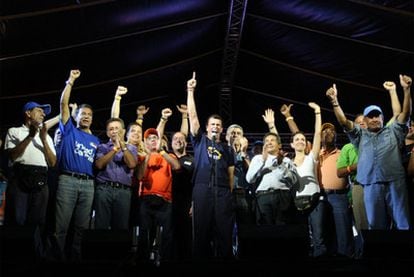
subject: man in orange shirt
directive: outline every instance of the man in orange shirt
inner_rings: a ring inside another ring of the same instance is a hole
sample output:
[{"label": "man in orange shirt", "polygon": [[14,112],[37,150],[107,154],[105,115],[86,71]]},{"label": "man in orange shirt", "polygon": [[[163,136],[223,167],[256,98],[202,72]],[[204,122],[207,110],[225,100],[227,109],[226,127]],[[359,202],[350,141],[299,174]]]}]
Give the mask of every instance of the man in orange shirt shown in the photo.
[{"label": "man in orange shirt", "polygon": [[172,231],[172,170],[176,170],[180,169],[180,164],[174,155],[170,154],[163,150],[159,151],[160,147],[160,135],[155,128],[150,128],[145,131],[144,136],[145,147],[147,152],[145,159],[141,165],[141,171],[143,175],[141,179],[140,198],[141,202],[140,213],[140,245],[144,252],[143,254],[145,258],[149,258],[151,243],[155,235],[154,231],[158,225],[161,231],[161,243],[160,256],[164,259],[171,259]]},{"label": "man in orange shirt", "polygon": [[[320,177],[321,193],[324,197],[322,206],[318,207],[320,209],[311,215],[314,230],[314,234],[319,234],[314,237],[314,245],[316,241],[322,241],[327,244],[328,254],[336,254],[351,257],[354,251],[354,245],[352,229],[352,215],[348,198],[348,194],[349,190],[346,178],[338,178],[336,171],[336,165],[341,151],[336,146],[336,130],[334,125],[330,123],[324,123],[321,128],[322,132],[321,138],[322,146],[320,154]],[[333,230],[323,229],[328,226],[334,226]],[[328,222],[332,217],[333,225]],[[330,233],[331,230],[334,234]]]}]

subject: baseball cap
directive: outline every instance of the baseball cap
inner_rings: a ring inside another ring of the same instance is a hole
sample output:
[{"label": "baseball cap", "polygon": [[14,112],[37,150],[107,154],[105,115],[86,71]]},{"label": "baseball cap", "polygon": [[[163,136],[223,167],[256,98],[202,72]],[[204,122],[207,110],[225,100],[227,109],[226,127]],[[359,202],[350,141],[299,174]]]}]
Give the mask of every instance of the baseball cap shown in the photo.
[{"label": "baseball cap", "polygon": [[144,139],[148,138],[151,135],[156,135],[158,138],[158,134],[159,135],[157,130],[154,128],[151,128],[147,129],[144,133]]},{"label": "baseball cap", "polygon": [[325,130],[326,129],[334,129],[332,130],[336,131],[336,129],[334,125],[332,123],[326,122],[327,123],[323,123],[321,127],[321,131]]},{"label": "baseball cap", "polygon": [[376,105],[371,105],[367,107],[364,110],[363,115],[366,116],[371,113],[374,112],[378,112],[376,113],[382,114],[382,111],[380,107]]},{"label": "baseball cap", "polygon": [[43,109],[43,110],[45,114],[46,115],[50,114],[51,110],[51,108],[50,104],[44,104],[42,105],[38,103],[34,102],[28,102],[24,105],[23,109],[23,113],[29,110],[31,110],[35,108],[39,108]]}]

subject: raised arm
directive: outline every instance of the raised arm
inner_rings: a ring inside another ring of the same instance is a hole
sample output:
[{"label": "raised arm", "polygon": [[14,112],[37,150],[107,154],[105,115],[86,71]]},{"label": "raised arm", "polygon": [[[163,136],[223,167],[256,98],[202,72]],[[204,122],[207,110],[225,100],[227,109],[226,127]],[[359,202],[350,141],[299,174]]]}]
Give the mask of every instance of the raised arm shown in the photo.
[{"label": "raised arm", "polygon": [[60,114],[58,115],[54,116],[56,117],[51,118],[44,122],[44,124],[48,130],[57,124],[58,124],[60,118]]},{"label": "raised arm", "polygon": [[181,125],[180,132],[184,134],[186,138],[187,136],[188,138],[188,128],[189,130],[188,121],[188,112],[187,105],[181,104],[180,106],[176,106],[177,108],[180,112],[182,116],[182,120]]},{"label": "raised arm", "polygon": [[353,130],[354,126],[353,122],[347,119],[344,113],[339,104],[337,96],[337,89],[335,84],[333,84],[333,86],[329,88],[326,92],[326,95],[329,99],[331,103],[336,117],[341,126],[348,130]]},{"label": "raised arm", "polygon": [[295,121],[294,122],[294,118],[291,114],[290,111],[293,104],[288,104],[290,105],[283,104],[280,109],[280,112],[285,116],[285,120],[287,123],[291,133],[294,134],[298,132],[299,130],[299,129]]},{"label": "raised arm", "polygon": [[[59,123],[60,118],[60,114],[44,122],[44,124],[48,130],[54,126]],[[71,114],[72,118],[74,118],[76,117],[76,113],[77,105],[76,103],[70,103],[69,106],[71,110]]]},{"label": "raised arm", "polygon": [[71,116],[74,120],[76,118],[76,114],[78,106],[77,103],[70,103],[69,106],[71,110]]},{"label": "raised arm", "polygon": [[410,89],[412,82],[412,78],[406,75],[399,75],[400,81],[400,83],[403,89],[404,93],[404,97],[402,109],[401,113],[398,115],[397,119],[398,123],[402,124],[406,123],[410,114],[411,104],[411,98]]},{"label": "raised arm", "polygon": [[172,115],[172,110],[169,108],[164,108],[161,113],[161,117],[159,122],[157,128],[158,133],[161,135],[160,137],[160,141],[165,131],[165,127],[166,123],[171,115]]},{"label": "raised arm", "polygon": [[[137,117],[135,122],[141,127],[140,130],[140,134],[139,134],[141,138],[142,138],[142,132],[144,116],[149,110],[149,107],[146,107],[145,105],[141,105],[137,107],[136,111]],[[142,143],[142,139],[141,140]]]},{"label": "raised arm", "polygon": [[389,92],[393,114],[392,118],[389,121],[391,122],[396,119],[396,118],[401,112],[401,105],[399,100],[398,97],[396,89],[396,85],[394,82],[390,81],[386,81],[383,83],[383,87]]},{"label": "raised arm", "polygon": [[318,160],[321,144],[321,124],[322,126],[321,113],[320,106],[313,102],[311,102],[307,104],[314,110],[315,116],[315,121],[314,132],[312,150],[314,157],[315,160]]},{"label": "raised arm", "polygon": [[115,94],[114,99],[111,110],[111,118],[119,118],[120,112],[120,102],[122,98],[122,96],[126,94],[127,92],[127,88],[122,86],[118,86]]},{"label": "raised arm", "polygon": [[197,113],[196,108],[194,97],[194,93],[197,82],[196,81],[196,74],[194,71],[191,79],[187,81],[187,106],[189,119],[190,127],[190,131],[193,136],[194,136],[199,132],[200,126],[200,125]]},{"label": "raised arm", "polygon": [[60,111],[61,119],[64,124],[69,120],[70,116],[69,106],[69,102],[71,91],[75,81],[80,75],[81,72],[78,70],[72,70],[71,69],[69,78],[66,82],[66,85],[62,93],[60,101]]},{"label": "raised arm", "polygon": [[268,126],[269,132],[274,133],[278,135],[278,133],[277,129],[275,125],[275,121],[274,112],[272,109],[266,109],[264,115],[262,115],[264,121]]}]

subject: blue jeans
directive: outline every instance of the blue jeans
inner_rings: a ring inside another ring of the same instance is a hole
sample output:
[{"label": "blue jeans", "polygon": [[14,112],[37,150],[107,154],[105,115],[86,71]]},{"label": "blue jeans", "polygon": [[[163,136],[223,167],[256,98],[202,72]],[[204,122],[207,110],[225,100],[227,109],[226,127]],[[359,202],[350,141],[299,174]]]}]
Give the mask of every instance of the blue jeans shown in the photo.
[{"label": "blue jeans", "polygon": [[315,208],[311,212],[308,218],[309,220],[310,229],[312,233],[311,237],[313,249],[312,254],[313,258],[314,257],[322,256],[328,254],[327,239],[327,234],[325,226],[327,209],[326,208],[327,203],[323,200],[320,200]]},{"label": "blue jeans", "polygon": [[380,229],[385,230],[390,229],[391,225],[389,219],[390,215],[397,229],[402,230],[406,230],[410,228],[408,202],[408,195],[405,178],[404,178],[390,182],[364,185],[364,199],[368,222],[369,224],[369,229]]},{"label": "blue jeans", "polygon": [[323,255],[336,253],[350,257],[354,254],[354,240],[352,230],[352,216],[349,204],[348,196],[345,192],[344,194],[329,194],[324,196],[325,200],[320,200],[316,208],[310,214],[309,219],[312,230],[313,256],[315,257]]},{"label": "blue jeans", "polygon": [[[66,175],[59,175],[58,187],[56,193],[56,238],[59,249],[62,255],[65,253],[65,248],[70,251],[71,258],[75,260],[79,260],[81,256],[80,255],[82,231],[89,228],[91,212],[94,195],[94,180],[86,180]],[[74,236],[70,250],[66,244],[67,232],[73,216],[73,220]]]},{"label": "blue jeans", "polygon": [[328,194],[327,197],[329,203],[332,209],[334,223],[335,227],[336,243],[336,253],[344,255],[350,257],[354,254],[354,241],[352,227],[352,214],[348,196],[345,192],[344,194]]},{"label": "blue jeans", "polygon": [[95,211],[95,229],[107,229],[118,230],[123,229],[127,230],[129,226],[129,221],[131,198],[131,189],[123,188],[114,188],[109,185],[101,184],[97,184],[95,191],[94,207]]}]

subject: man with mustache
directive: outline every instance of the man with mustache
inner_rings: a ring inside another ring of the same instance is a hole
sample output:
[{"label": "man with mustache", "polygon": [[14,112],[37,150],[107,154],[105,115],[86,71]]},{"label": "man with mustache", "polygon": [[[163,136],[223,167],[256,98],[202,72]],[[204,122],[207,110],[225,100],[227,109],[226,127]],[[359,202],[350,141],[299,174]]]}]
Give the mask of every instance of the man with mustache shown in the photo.
[{"label": "man with mustache", "polygon": [[385,230],[390,228],[388,217],[392,218],[396,228],[405,230],[410,228],[408,205],[408,199],[405,174],[401,155],[407,130],[406,124],[409,116],[411,99],[410,92],[410,88],[412,81],[409,76],[399,75],[400,83],[404,92],[404,99],[401,113],[397,116],[396,120],[388,126],[384,126],[383,112],[379,106],[371,105],[365,108],[363,113],[365,123],[368,128],[364,129],[352,121],[347,119],[338,102],[336,84],[328,89],[326,93],[332,104],[335,115],[339,123],[345,128],[351,141],[359,149],[359,158],[357,168],[357,180],[364,188],[364,199],[368,222],[368,229],[380,229]]},{"label": "man with mustache", "polygon": [[[47,183],[47,176],[48,168],[56,165],[56,155],[53,141],[47,132],[47,125],[43,124],[45,116],[49,114],[51,110],[50,105],[42,105],[35,102],[27,102],[23,109],[24,123],[21,127],[11,128],[8,131],[5,142],[5,148],[9,155],[10,161],[13,165],[9,182],[6,194],[7,202],[5,216],[7,225],[34,226],[41,232],[36,232],[32,235],[43,233],[46,219],[46,211],[49,195],[49,191]],[[40,237],[35,235],[35,247],[37,255],[42,255],[43,253]]]}]

